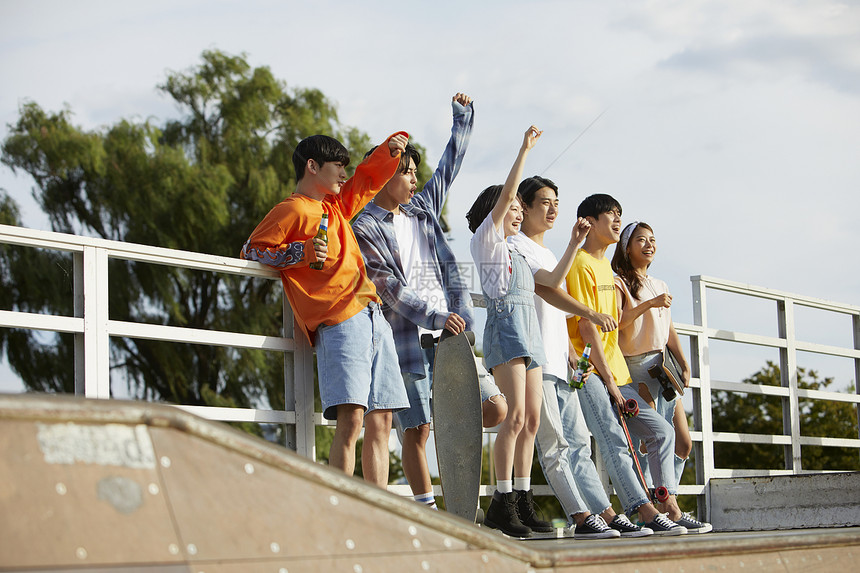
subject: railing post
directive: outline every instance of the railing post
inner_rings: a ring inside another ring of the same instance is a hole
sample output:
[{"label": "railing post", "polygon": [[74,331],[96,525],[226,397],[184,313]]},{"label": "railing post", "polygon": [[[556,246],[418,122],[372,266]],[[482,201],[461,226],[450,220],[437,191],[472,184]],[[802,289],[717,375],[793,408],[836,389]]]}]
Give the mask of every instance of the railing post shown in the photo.
[{"label": "railing post", "polygon": [[295,322],[293,312],[285,295],[283,298],[284,336],[292,337],[294,344],[291,373],[286,372],[287,365],[285,362],[285,379],[288,375],[292,377],[292,388],[285,391],[285,396],[292,396],[292,408],[295,413],[294,443],[290,445],[298,454],[315,461],[316,457],[315,445],[314,394],[313,350],[307,338]]},{"label": "railing post", "polygon": [[782,399],[783,425],[783,434],[791,437],[791,444],[784,446],[785,468],[795,474],[801,473],[802,467],[800,437],[800,424],[798,390],[796,341],[795,334],[794,305],[790,299],[777,300],[779,337],[786,340],[786,347],[779,350],[780,360],[780,371],[781,385],[789,390],[789,396]]},{"label": "railing post", "polygon": [[82,253],[74,253],[74,315],[84,319],[84,332],[75,334],[75,394],[91,398],[110,398],[110,342],[108,332],[109,313],[108,308],[108,256],[105,250],[85,245]]},{"label": "railing post", "polygon": [[709,336],[707,328],[706,286],[699,275],[691,277],[692,285],[694,324],[701,327],[701,331],[696,337],[694,349],[693,364],[697,365],[700,383],[700,389],[697,396],[695,390],[693,394],[694,428],[702,433],[702,441],[700,446],[696,448],[696,481],[704,486],[704,504],[700,497],[698,503],[699,515],[704,515],[706,520],[710,520],[710,491],[708,485],[715,469],[713,430],[711,385],[709,360]]},{"label": "railing post", "polygon": [[[860,314],[855,314],[852,316],[853,330],[853,337],[854,347],[856,350],[860,350]],[[854,388],[855,394],[860,395],[860,358],[855,358],[854,361]],[[858,429],[858,438],[860,438],[860,404],[855,405]]]}]

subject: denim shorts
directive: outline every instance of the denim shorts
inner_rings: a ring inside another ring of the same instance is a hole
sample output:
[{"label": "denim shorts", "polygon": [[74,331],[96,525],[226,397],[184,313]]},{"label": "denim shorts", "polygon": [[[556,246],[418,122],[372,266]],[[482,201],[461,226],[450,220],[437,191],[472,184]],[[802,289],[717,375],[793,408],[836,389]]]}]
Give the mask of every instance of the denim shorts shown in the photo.
[{"label": "denim shorts", "polygon": [[331,420],[337,419],[336,406],[343,404],[357,404],[369,411],[378,409],[399,411],[409,406],[409,402],[400,372],[392,331],[377,303],[372,303],[354,316],[338,324],[321,326],[317,330],[316,350],[319,386],[324,418]]},{"label": "denim shorts", "polygon": [[638,392],[638,384],[645,384],[655,402],[655,406],[659,404],[664,409],[660,412],[671,424],[674,413],[675,403],[674,399],[668,402],[664,400],[658,400],[662,393],[663,389],[658,379],[651,377],[648,371],[652,367],[661,365],[663,357],[661,351],[655,351],[633,356],[626,356],[625,358],[634,386]]},{"label": "denim shorts", "polygon": [[534,307],[522,304],[496,300],[492,308],[488,308],[488,318],[485,328],[483,343],[485,353],[485,361],[490,371],[497,366],[508,362],[516,358],[524,358],[527,370],[538,367],[546,361]]},{"label": "denim shorts", "polygon": [[[425,376],[417,380],[415,374],[403,373],[402,376],[409,401],[409,408],[396,413],[399,428],[405,429],[414,428],[424,424],[429,424],[431,419],[431,391],[433,380],[433,369],[435,358],[435,347],[422,349],[424,361]],[[479,361],[477,367],[482,403],[491,397],[501,394],[493,379]]]},{"label": "denim shorts", "polygon": [[490,372],[497,366],[518,358],[523,358],[528,370],[539,367],[546,362],[538,321],[534,305],[534,283],[531,271],[523,256],[515,252],[511,252],[512,270],[507,294],[497,298],[487,297],[487,317],[483,338],[483,349],[485,353],[485,362]]}]

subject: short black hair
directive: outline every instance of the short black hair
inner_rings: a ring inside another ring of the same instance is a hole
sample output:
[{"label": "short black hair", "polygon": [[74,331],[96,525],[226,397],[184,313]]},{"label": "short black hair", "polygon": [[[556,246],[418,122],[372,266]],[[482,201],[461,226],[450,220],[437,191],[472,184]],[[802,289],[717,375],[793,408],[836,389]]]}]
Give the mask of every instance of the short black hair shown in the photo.
[{"label": "short black hair", "polygon": [[536,192],[541,189],[547,187],[554,191],[556,198],[558,197],[558,186],[552,181],[537,175],[525,179],[521,182],[518,188],[518,192],[522,201],[526,206],[531,207],[535,197]]},{"label": "short black hair", "polygon": [[[401,154],[400,164],[397,171],[404,174],[408,169],[410,157],[413,160],[416,168],[421,164],[421,157],[420,153],[411,143],[407,143],[404,150]],[[376,150],[378,146],[374,146],[364,155],[364,159],[366,159]]]},{"label": "short black hair", "polygon": [[617,209],[620,215],[622,211],[620,203],[610,195],[606,194],[595,194],[588,197],[581,202],[577,210],[577,217],[586,217],[590,216],[596,219],[602,214]]},{"label": "short black hair", "polygon": [[[472,233],[475,233],[478,228],[487,217],[497,203],[503,189],[504,185],[493,185],[481,192],[466,215],[469,228]],[[522,203],[522,198],[517,192],[516,199]]]},{"label": "short black hair", "polygon": [[339,162],[346,166],[350,163],[349,151],[335,138],[321,134],[308,137],[300,141],[293,153],[292,160],[295,172],[296,182],[300,181],[304,175],[307,161],[311,159],[321,166],[327,162]]}]

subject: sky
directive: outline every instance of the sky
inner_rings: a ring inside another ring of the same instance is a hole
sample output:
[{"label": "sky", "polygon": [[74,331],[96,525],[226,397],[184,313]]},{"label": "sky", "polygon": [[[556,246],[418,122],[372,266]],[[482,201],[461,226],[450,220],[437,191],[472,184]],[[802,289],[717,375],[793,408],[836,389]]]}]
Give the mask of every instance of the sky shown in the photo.
[{"label": "sky", "polygon": [[[180,112],[156,87],[170,71],[186,71],[200,63],[200,54],[209,48],[246,56],[252,66],[267,66],[289,86],[317,88],[337,104],[341,123],[361,129],[378,141],[403,128],[429,150],[426,158],[434,167],[447,140],[451,121],[449,101],[455,92],[466,92],[475,99],[475,126],[469,149],[447,205],[456,255],[469,262],[469,234],[463,215],[482,188],[504,181],[527,126],[535,124],[545,132],[526,162],[526,173],[547,176],[560,186],[561,216],[546,242],[559,255],[565,248],[577,204],[587,195],[606,192],[622,202],[624,221],[646,220],[654,229],[659,249],[650,273],[668,282],[674,294],[673,318],[680,323],[693,323],[690,275],[704,275],[855,305],[860,304],[860,267],[854,247],[860,240],[860,134],[860,3],[819,0],[669,0],[410,2],[153,0],[146,3],[103,1],[0,0],[0,138],[5,138],[23,102],[34,101],[47,110],[72,109],[74,123],[93,131],[123,118],[161,122]],[[0,165],[0,185],[20,203],[26,227],[50,229],[30,194],[32,182]],[[730,300],[710,314],[730,329],[755,331],[757,320],[773,322],[773,308],[750,311]],[[810,342],[851,345],[851,321],[811,318]]]}]

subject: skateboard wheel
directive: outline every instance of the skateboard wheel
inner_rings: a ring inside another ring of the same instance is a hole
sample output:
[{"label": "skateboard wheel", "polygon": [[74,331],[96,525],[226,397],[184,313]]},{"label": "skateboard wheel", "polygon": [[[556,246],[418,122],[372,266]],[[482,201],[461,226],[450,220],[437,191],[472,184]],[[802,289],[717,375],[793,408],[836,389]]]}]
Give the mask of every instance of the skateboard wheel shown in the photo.
[{"label": "skateboard wheel", "polygon": [[484,512],[482,508],[478,507],[476,511],[476,515],[475,522],[478,525],[482,525],[484,521]]},{"label": "skateboard wheel", "polygon": [[466,337],[469,342],[470,345],[474,346],[475,344],[475,333],[472,331],[464,331]]},{"label": "skateboard wheel", "polygon": [[667,488],[663,486],[658,486],[660,487],[655,488],[655,497],[658,502],[662,503],[669,499],[669,493]]},{"label": "skateboard wheel", "polygon": [[625,412],[628,416],[633,417],[637,416],[639,412],[639,407],[637,401],[634,399],[628,399],[625,403],[624,408],[625,406]]}]

